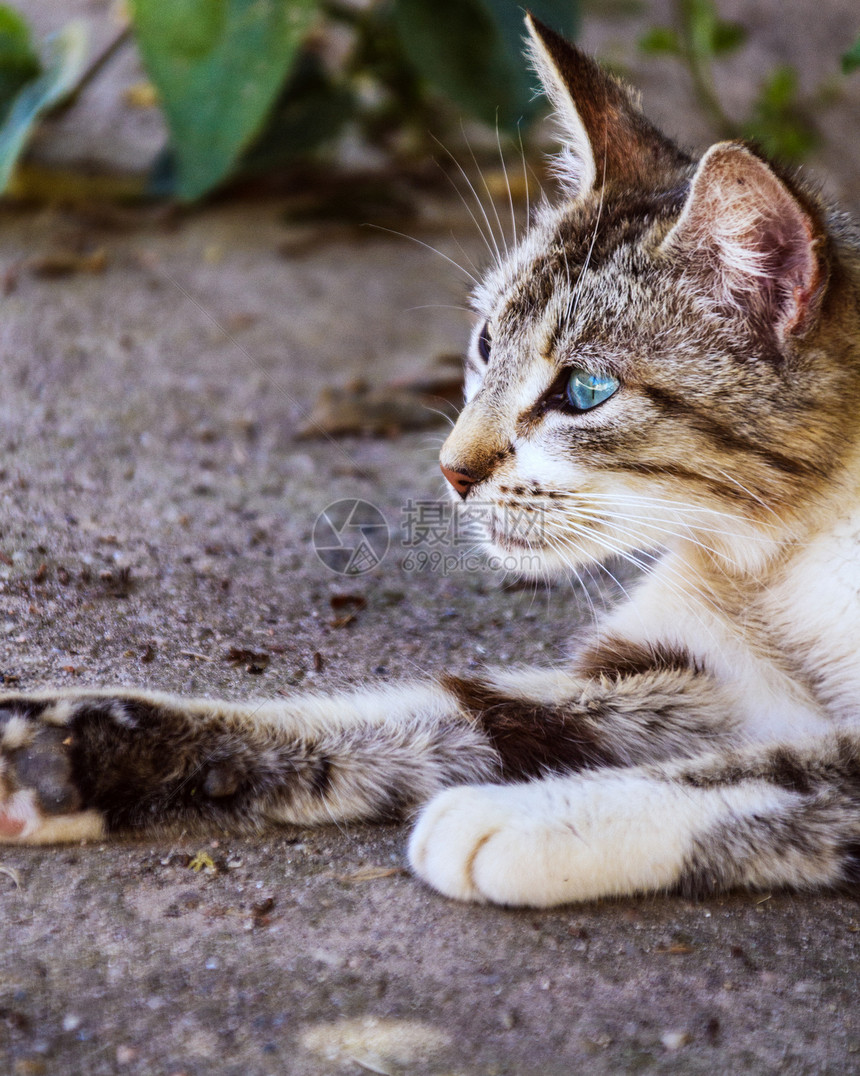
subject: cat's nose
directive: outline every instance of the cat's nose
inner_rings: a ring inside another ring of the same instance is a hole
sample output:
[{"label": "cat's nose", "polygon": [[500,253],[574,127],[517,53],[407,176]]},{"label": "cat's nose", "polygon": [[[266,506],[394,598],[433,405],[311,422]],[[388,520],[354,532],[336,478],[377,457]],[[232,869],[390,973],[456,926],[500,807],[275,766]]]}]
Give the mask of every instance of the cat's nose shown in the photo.
[{"label": "cat's nose", "polygon": [[459,471],[446,467],[444,463],[440,463],[441,470],[445,478],[464,501],[469,491],[478,481],[465,472]]}]

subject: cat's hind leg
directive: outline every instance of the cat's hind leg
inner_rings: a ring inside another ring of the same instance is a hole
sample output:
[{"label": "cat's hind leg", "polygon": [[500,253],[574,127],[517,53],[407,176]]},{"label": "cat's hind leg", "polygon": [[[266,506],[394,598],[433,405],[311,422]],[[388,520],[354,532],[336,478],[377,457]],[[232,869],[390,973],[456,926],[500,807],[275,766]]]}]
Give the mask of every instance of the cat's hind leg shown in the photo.
[{"label": "cat's hind leg", "polygon": [[856,882],[860,877],[860,735],[842,735],[797,747],[765,747],[666,765],[607,770],[544,779],[511,786],[481,785],[451,789],[440,794],[423,810],[410,842],[410,860],[417,873],[442,893],[455,898],[513,905],[546,906],[616,895],[671,889],[696,896],[739,886],[784,886],[807,888]]}]

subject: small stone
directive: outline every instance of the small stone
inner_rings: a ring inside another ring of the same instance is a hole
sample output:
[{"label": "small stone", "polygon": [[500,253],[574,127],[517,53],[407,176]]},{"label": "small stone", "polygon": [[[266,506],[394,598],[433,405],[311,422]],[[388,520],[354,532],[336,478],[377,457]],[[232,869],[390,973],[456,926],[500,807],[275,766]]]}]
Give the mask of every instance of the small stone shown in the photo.
[{"label": "small stone", "polygon": [[21,1058],[15,1062],[14,1071],[15,1076],[44,1076],[47,1072],[46,1062],[39,1058]]},{"label": "small stone", "polygon": [[75,1031],[81,1026],[82,1020],[77,1014],[71,1013],[67,1013],[63,1018],[62,1025],[62,1029],[67,1032]]},{"label": "small stone", "polygon": [[675,1051],[692,1042],[692,1037],[690,1033],[686,1031],[673,1031],[664,1033],[661,1037],[661,1042],[665,1049],[669,1051]]}]

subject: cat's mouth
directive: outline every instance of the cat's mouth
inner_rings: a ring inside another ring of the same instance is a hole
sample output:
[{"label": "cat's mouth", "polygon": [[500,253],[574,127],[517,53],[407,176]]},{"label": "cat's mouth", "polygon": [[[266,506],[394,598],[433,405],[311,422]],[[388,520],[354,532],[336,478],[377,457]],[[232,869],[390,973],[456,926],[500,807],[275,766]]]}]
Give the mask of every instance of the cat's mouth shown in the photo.
[{"label": "cat's mouth", "polygon": [[542,510],[531,505],[514,507],[503,503],[498,505],[486,521],[486,526],[489,539],[499,548],[513,553],[538,551],[546,545],[545,536],[545,522]]}]

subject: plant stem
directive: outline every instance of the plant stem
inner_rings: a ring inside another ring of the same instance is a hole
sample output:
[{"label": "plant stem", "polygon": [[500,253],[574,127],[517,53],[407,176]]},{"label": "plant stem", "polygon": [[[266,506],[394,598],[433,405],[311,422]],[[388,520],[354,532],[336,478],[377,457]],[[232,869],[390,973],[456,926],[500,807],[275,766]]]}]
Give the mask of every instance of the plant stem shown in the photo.
[{"label": "plant stem", "polygon": [[82,73],[77,83],[71,91],[49,114],[53,117],[63,114],[75,104],[84,90],[101,72],[131,37],[131,26],[125,26],[92,62],[88,68]]},{"label": "plant stem", "polygon": [[700,105],[710,118],[722,138],[738,137],[738,127],[725,112],[715,89],[711,65],[711,53],[710,42],[702,40],[694,9],[694,0],[674,0],[675,16],[680,38],[683,58],[692,78],[694,92]]}]

